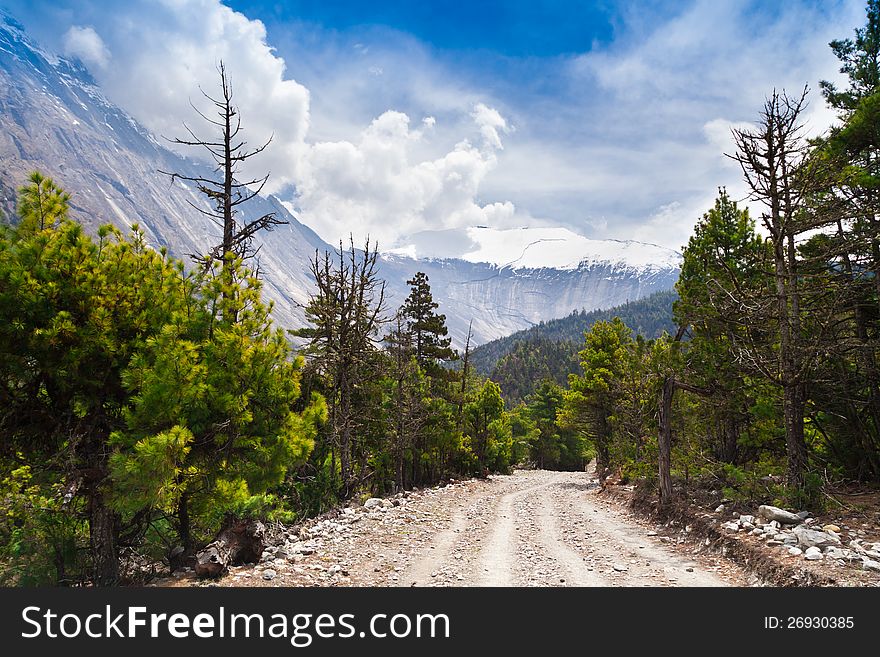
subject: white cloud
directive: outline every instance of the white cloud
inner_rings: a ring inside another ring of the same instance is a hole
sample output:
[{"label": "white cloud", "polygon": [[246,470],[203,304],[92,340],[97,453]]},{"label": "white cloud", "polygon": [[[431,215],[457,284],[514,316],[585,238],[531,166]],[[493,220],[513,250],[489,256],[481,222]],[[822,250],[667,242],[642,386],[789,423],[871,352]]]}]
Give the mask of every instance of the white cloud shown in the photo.
[{"label": "white cloud", "polygon": [[[720,118],[717,118],[706,122],[703,126],[703,133],[708,144],[716,151],[723,154],[734,154],[736,150],[736,146],[733,137],[733,130],[748,130],[754,128],[754,124],[743,122],[736,122]],[[731,166],[737,166],[733,160],[726,158]]]},{"label": "white cloud", "polygon": [[[100,28],[102,36],[114,53],[114,66],[93,71],[111,99],[118,103],[156,134],[168,137],[185,137],[184,121],[200,136],[212,137],[211,128],[200,119],[189,105],[189,100],[210,116],[213,109],[199,91],[200,86],[209,95],[217,96],[219,92],[218,62],[224,61],[233,87],[233,101],[240,109],[244,136],[251,147],[258,146],[274,134],[272,144],[244,170],[243,175],[256,177],[272,171],[267,191],[276,191],[295,181],[295,166],[309,125],[309,92],[304,86],[286,76],[286,64],[267,43],[264,25],[230,9],[216,0],[136,0]],[[186,155],[201,156],[197,149],[188,149]]]},{"label": "white cloud", "polygon": [[320,234],[331,240],[352,232],[359,241],[368,233],[385,248],[395,246],[400,238],[424,231],[443,230],[481,224],[499,225],[508,223],[516,215],[512,203],[490,203],[482,205],[475,200],[482,181],[495,165],[495,149],[502,147],[498,132],[505,129],[506,123],[498,112],[486,106],[477,106],[473,112],[473,127],[485,142],[480,148],[465,139],[461,140],[448,152],[432,159],[414,158],[414,148],[425,140],[425,130],[435,127],[436,120],[429,116],[422,121],[423,130],[412,130],[407,114],[388,110],[374,120],[354,141],[321,142],[310,145],[300,161],[297,204],[300,216]]},{"label": "white cloud", "polygon": [[503,149],[500,133],[506,133],[510,132],[510,128],[505,120],[497,110],[489,107],[483,103],[477,103],[471,115],[476,123],[479,127],[485,145],[490,149],[495,150],[499,150]]},{"label": "white cloud", "polygon": [[[228,8],[217,0],[136,0],[128,11],[101,25],[101,33],[115,51],[114,66],[93,70],[111,97],[157,134],[169,137],[184,136],[184,122],[201,136],[211,135],[210,128],[192,111],[188,99],[210,116],[211,107],[198,89],[215,96],[219,85],[218,61],[225,61],[247,141],[256,147],[274,133],[272,144],[242,174],[257,177],[271,170],[267,193],[296,189],[295,198],[289,198],[299,217],[331,243],[352,232],[359,241],[368,234],[388,248],[407,233],[510,221],[516,210],[510,202],[477,202],[480,185],[497,163],[496,153],[503,148],[502,137],[512,130],[500,112],[468,94],[435,86],[426,96],[424,117],[414,126],[408,113],[384,108],[360,125],[350,139],[320,139],[311,133],[311,94],[304,84],[294,80],[283,59],[268,45],[265,25]],[[349,90],[382,93],[390,67],[399,75],[402,65],[387,53],[375,54],[369,46],[359,43],[346,49],[358,61],[333,70],[342,84],[352,83]],[[348,107],[342,94],[334,95],[332,86],[323,96],[344,110]],[[89,28],[89,41],[80,37],[76,43],[102,44],[97,32]],[[414,84],[425,89],[432,85],[422,76]],[[200,151],[183,148],[185,155],[200,156]]]},{"label": "white cloud", "polygon": [[690,228],[697,218],[686,211],[678,201],[673,201],[660,207],[647,221],[636,227],[632,234],[632,239],[643,242],[662,245],[679,250],[687,243],[691,231]]},{"label": "white cloud", "polygon": [[74,25],[69,28],[63,37],[64,54],[80,59],[86,66],[101,70],[106,69],[110,61],[110,52],[101,38],[92,27]]}]

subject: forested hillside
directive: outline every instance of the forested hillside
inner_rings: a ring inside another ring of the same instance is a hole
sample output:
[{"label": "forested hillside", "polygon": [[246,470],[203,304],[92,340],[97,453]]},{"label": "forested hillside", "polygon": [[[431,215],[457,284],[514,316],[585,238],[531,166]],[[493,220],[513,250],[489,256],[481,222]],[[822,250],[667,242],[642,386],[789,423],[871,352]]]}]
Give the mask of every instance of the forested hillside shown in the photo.
[{"label": "forested hillside", "polygon": [[672,304],[678,295],[673,291],[655,293],[644,298],[607,309],[574,312],[563,318],[546,321],[529,328],[479,346],[474,349],[472,359],[473,365],[477,371],[487,375],[493,371],[504,356],[511,353],[520,342],[547,340],[555,343],[566,342],[578,345],[583,342],[584,333],[596,322],[609,320],[615,317],[620,317],[638,334],[648,338],[658,337],[664,332],[674,332],[672,317]]},{"label": "forested hillside", "polygon": [[531,328],[485,344],[474,349],[472,360],[475,369],[498,383],[508,404],[514,405],[533,392],[542,381],[547,380],[563,385],[567,383],[569,375],[578,373],[580,369],[577,353],[582,345],[584,334],[597,322],[619,317],[637,334],[647,338],[659,337],[664,332],[674,332],[672,317],[672,304],[677,297],[674,292],[658,292],[639,300],[605,310],[575,312],[567,317],[542,323]]}]

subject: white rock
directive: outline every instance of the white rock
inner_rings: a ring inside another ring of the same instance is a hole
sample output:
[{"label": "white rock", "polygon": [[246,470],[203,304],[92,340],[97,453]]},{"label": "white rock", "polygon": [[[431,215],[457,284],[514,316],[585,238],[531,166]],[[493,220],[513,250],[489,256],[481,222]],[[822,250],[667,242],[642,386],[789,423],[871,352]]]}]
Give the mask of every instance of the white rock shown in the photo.
[{"label": "white rock", "polygon": [[797,547],[789,547],[788,549],[788,553],[793,556],[799,556],[803,554],[803,550]]},{"label": "white rock", "polygon": [[624,565],[620,564],[613,564],[612,567],[614,571],[621,572],[626,572],[628,569],[628,567]]},{"label": "white rock", "polygon": [[723,513],[725,510],[725,506],[726,505],[722,504],[715,508],[715,513]]},{"label": "white rock", "polygon": [[880,572],[880,561],[876,561],[869,558],[863,558],[862,563],[864,568],[870,570]]},{"label": "white rock", "polygon": [[382,498],[369,498],[363,503],[364,508],[369,509],[382,506],[383,502]]},{"label": "white rock", "polygon": [[754,528],[750,533],[753,535],[757,536],[765,534],[761,528]]},{"label": "white rock", "polygon": [[810,546],[803,555],[806,560],[821,560],[823,557],[822,552],[820,548],[815,546]]},{"label": "white rock", "polygon": [[827,557],[833,559],[846,559],[850,556],[851,552],[842,548],[832,546],[825,549],[824,552]]},{"label": "white rock", "polygon": [[761,505],[758,510],[758,514],[767,519],[772,521],[776,521],[783,524],[797,524],[801,522],[801,519],[795,514],[777,507],[768,505]]},{"label": "white rock", "polygon": [[272,581],[276,576],[276,571],[272,569],[265,569],[262,573],[262,579]]},{"label": "white rock", "polygon": [[738,523],[734,521],[723,523],[722,527],[727,530],[733,532],[737,532],[740,528]]},{"label": "white rock", "polygon": [[754,525],[755,521],[755,517],[752,515],[741,515],[739,519],[740,519],[741,523],[748,523]]},{"label": "white rock", "polygon": [[840,539],[834,534],[815,530],[802,526],[798,526],[793,530],[799,545],[806,548],[813,547],[822,548],[840,545]]}]

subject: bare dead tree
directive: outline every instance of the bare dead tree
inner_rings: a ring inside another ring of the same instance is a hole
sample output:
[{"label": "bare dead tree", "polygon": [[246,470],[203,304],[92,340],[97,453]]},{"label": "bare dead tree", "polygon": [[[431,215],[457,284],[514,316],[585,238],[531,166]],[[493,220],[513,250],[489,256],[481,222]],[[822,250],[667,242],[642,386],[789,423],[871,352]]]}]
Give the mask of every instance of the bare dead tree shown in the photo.
[{"label": "bare dead tree", "polygon": [[802,114],[806,106],[807,88],[799,96],[791,97],[783,92],[774,91],[764,104],[757,128],[732,131],[738,152],[730,157],[739,163],[750,191],[749,198],[766,206],[760,219],[770,235],[773,253],[773,276],[775,283],[775,306],[773,313],[779,336],[777,367],[758,366],[776,380],[783,390],[783,410],[788,463],[787,482],[793,485],[802,485],[807,463],[807,451],[804,436],[805,392],[804,379],[808,362],[801,338],[802,294],[796,243],[797,236],[805,230],[803,209],[807,198],[814,188],[810,168],[805,165],[810,149],[803,132]]},{"label": "bare dead tree", "polygon": [[188,200],[195,210],[208,217],[222,229],[222,240],[205,254],[189,254],[208,269],[214,260],[225,260],[229,257],[245,259],[255,256],[258,249],[253,249],[252,240],[257,233],[286,223],[271,212],[244,224],[237,221],[238,207],[259,195],[271,175],[242,181],[237,178],[242,164],[265,150],[272,141],[272,136],[259,147],[249,150],[246,142],[240,137],[242,128],[239,110],[233,103],[232,85],[222,60],[218,67],[221,83],[221,93],[219,98],[210,95],[200,88],[201,94],[216,108],[217,118],[209,117],[190,102],[195,112],[219,133],[215,139],[203,139],[185,123],[184,127],[190,137],[186,139],[175,138],[168,140],[177,145],[204,148],[216,165],[215,171],[219,174],[218,179],[185,175],[177,172],[159,171],[171,178],[172,183],[178,180],[193,183],[214,207],[209,211]]},{"label": "bare dead tree", "polygon": [[328,428],[335,455],[339,454],[343,498],[355,492],[357,481],[351,464],[359,427],[364,418],[364,409],[358,407],[356,392],[379,375],[376,343],[380,329],[385,323],[385,282],[378,277],[378,248],[368,240],[362,251],[355,249],[352,238],[348,249],[344,249],[341,242],[335,254],[317,252],[310,268],[317,287],[305,308],[306,316],[312,326],[293,333],[310,341],[305,351],[322,379],[329,412]]}]

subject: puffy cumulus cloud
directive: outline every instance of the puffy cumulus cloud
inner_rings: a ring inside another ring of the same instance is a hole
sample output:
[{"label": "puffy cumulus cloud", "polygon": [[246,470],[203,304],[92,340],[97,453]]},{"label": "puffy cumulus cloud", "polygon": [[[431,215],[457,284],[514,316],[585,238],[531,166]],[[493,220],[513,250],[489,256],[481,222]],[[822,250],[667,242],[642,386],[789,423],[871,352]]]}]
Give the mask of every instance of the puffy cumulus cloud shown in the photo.
[{"label": "puffy cumulus cloud", "polygon": [[[189,99],[210,117],[213,109],[199,91],[200,86],[208,95],[219,96],[218,62],[224,61],[233,87],[233,102],[240,108],[244,137],[250,146],[258,146],[273,135],[273,143],[242,173],[255,176],[272,173],[267,191],[276,191],[295,181],[295,168],[309,125],[309,92],[304,86],[286,76],[285,63],[267,43],[265,25],[230,9],[217,0],[131,0],[126,7],[96,27],[101,34],[71,31],[70,42],[89,65],[83,54],[90,45],[104,41],[114,54],[113,65],[91,70],[110,98],[122,106],[154,133],[168,137],[185,137],[184,121],[200,136],[212,137],[211,127],[203,122],[189,105]],[[185,150],[186,156],[201,157],[198,149]]]},{"label": "puffy cumulus cloud", "polygon": [[369,124],[355,141],[328,141],[311,144],[300,159],[296,206],[302,219],[325,238],[333,239],[351,232],[359,242],[368,234],[384,248],[396,246],[400,238],[427,231],[446,230],[480,224],[497,226],[509,223],[517,213],[510,202],[481,204],[476,200],[481,183],[496,164],[496,151],[502,147],[499,133],[507,129],[506,122],[497,111],[484,105],[476,105],[472,112],[473,128],[482,141],[479,146],[464,138],[448,152],[427,160],[414,157],[414,152],[424,145],[437,121],[432,117],[423,118],[419,129],[414,129],[407,114],[387,110]]},{"label": "puffy cumulus cloud", "polygon": [[101,71],[106,69],[110,61],[110,52],[97,32],[91,26],[78,26],[74,25],[67,30],[63,37],[64,54],[78,59],[91,68],[96,68]]}]

